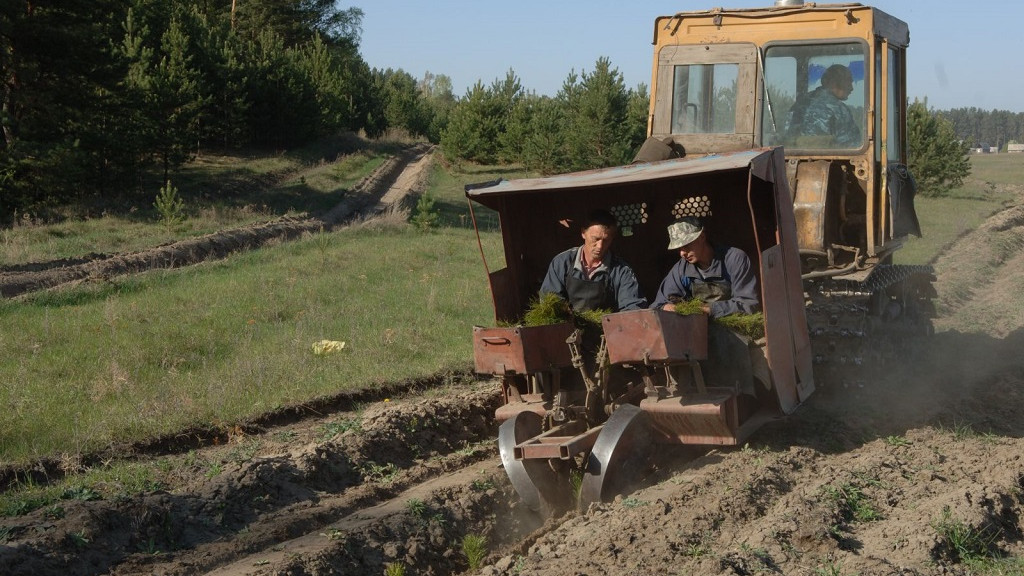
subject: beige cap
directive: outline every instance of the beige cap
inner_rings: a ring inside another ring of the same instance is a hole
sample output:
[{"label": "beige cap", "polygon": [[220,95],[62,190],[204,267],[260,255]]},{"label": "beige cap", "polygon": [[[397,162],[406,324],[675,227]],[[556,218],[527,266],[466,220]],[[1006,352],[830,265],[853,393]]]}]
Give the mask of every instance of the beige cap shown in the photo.
[{"label": "beige cap", "polygon": [[693,217],[686,217],[674,223],[668,227],[669,242],[668,249],[673,250],[679,249],[697,239],[703,231],[703,224],[700,219]]}]

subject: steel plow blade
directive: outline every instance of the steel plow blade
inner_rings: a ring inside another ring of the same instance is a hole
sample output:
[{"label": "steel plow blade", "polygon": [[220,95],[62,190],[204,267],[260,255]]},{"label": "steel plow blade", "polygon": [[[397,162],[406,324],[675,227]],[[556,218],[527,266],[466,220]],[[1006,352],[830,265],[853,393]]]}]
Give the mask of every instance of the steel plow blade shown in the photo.
[{"label": "steel plow blade", "polygon": [[589,456],[580,492],[580,508],[584,510],[593,502],[601,502],[612,498],[626,489],[646,472],[649,457],[652,450],[652,428],[650,415],[634,405],[623,405],[616,410],[605,424]]},{"label": "steel plow blade", "polygon": [[541,416],[533,412],[523,411],[505,421],[499,428],[498,443],[502,464],[511,483],[525,505],[532,511],[545,518],[551,516],[556,505],[558,490],[557,477],[546,459],[533,459],[517,460],[515,456],[515,446],[541,434],[543,421]]}]

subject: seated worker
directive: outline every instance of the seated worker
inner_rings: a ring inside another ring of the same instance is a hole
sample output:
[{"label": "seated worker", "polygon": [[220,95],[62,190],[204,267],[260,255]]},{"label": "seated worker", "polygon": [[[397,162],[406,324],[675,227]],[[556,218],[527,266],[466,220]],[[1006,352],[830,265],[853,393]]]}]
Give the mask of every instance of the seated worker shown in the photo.
[{"label": "seated worker", "polygon": [[679,250],[680,258],[662,282],[655,300],[651,307],[674,311],[675,302],[698,299],[704,302],[703,309],[712,319],[735,313],[754,313],[760,309],[757,282],[748,256],[739,248],[712,245],[705,232],[703,223],[700,219],[688,217],[668,226],[669,250]]},{"label": "seated worker", "polygon": [[821,85],[800,97],[791,109],[786,131],[794,145],[805,147],[860,148],[862,141],[859,123],[854,117],[850,109],[844,102],[853,91],[853,79],[850,70],[841,64],[835,64],[826,69],[821,78]]},{"label": "seated worker", "polygon": [[610,248],[617,234],[617,221],[613,215],[603,210],[596,210],[590,213],[581,230],[584,245],[569,249],[557,255],[552,259],[540,289],[540,294],[553,293],[565,299],[576,312],[600,309],[607,309],[614,312],[646,308],[648,303],[642,294],[634,272],[625,262],[612,254]]}]

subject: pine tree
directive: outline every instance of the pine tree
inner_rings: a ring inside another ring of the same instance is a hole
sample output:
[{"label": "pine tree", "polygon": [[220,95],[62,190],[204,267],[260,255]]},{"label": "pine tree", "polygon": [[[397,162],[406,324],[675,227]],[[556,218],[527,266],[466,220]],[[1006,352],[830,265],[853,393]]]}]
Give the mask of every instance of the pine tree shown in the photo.
[{"label": "pine tree", "polygon": [[320,135],[325,135],[351,126],[354,114],[349,102],[341,76],[336,68],[332,54],[325,42],[318,36],[302,49],[300,63],[312,86],[317,104],[317,115],[320,119]]},{"label": "pine tree", "polygon": [[428,123],[426,135],[431,142],[439,143],[441,135],[448,123],[452,111],[456,104],[456,99],[452,91],[452,83],[451,78],[443,74],[435,75],[428,71],[419,85],[421,92],[425,98],[426,112]]},{"label": "pine tree", "polygon": [[927,100],[921,101],[915,100],[908,108],[908,141],[909,153],[908,164],[918,184],[920,194],[927,196],[940,196],[961,185],[970,172],[969,144],[957,138],[951,122],[932,112],[927,107]]},{"label": "pine tree", "polygon": [[583,73],[577,85],[574,73],[567,80],[560,95],[567,105],[568,130],[567,139],[569,168],[575,170],[619,165],[629,162],[632,150],[631,133],[628,123],[629,100],[621,73],[612,68],[609,60],[603,57],[598,59],[592,73]]},{"label": "pine tree", "polygon": [[538,171],[545,175],[563,171],[567,161],[565,106],[563,102],[548,97],[528,98],[529,118],[525,133],[522,137],[521,152],[521,160],[529,169]]},{"label": "pine tree", "polygon": [[109,128],[108,113],[115,105],[117,73],[110,54],[110,43],[98,39],[110,38],[123,14],[121,3],[113,0],[97,0],[93,2],[30,2],[22,0],[0,1],[0,165],[0,177],[5,183],[0,199],[0,219],[28,206],[59,203],[84,197],[96,191],[103,183],[94,151],[110,145],[112,141],[103,128]]},{"label": "pine tree", "polygon": [[441,145],[449,159],[462,159],[485,163],[495,163],[501,156],[501,137],[506,129],[506,124],[517,102],[522,96],[521,83],[513,71],[509,69],[504,80],[497,80],[487,89],[478,81],[468,92],[466,96],[453,110],[448,125],[441,135]]}]

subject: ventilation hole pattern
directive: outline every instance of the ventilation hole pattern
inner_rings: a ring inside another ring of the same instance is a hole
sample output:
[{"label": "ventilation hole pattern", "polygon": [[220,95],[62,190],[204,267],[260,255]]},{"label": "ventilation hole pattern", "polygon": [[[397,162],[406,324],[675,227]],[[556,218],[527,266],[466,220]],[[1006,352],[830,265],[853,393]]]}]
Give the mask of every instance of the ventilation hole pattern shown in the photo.
[{"label": "ventilation hole pattern", "polygon": [[707,196],[695,196],[682,199],[675,204],[672,210],[672,214],[677,220],[686,217],[695,217],[704,218],[712,215],[710,200]]},{"label": "ventilation hole pattern", "polygon": [[609,212],[614,215],[620,228],[646,223],[648,219],[647,207],[646,203],[620,205],[609,208]]}]

